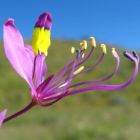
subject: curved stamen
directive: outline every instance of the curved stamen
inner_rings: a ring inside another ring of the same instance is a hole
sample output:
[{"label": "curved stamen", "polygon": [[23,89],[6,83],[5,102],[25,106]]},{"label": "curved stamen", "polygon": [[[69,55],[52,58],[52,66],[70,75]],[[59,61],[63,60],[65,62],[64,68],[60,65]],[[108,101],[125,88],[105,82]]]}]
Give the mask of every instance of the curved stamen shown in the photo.
[{"label": "curved stamen", "polygon": [[101,85],[91,86],[84,88],[83,88],[69,92],[67,95],[67,96],[70,95],[78,93],[83,92],[94,90],[94,91],[97,90],[119,90],[127,86],[133,82],[136,77],[137,74],[139,69],[139,64],[137,59],[135,58],[134,57],[132,54],[126,52],[125,55],[125,56],[131,60],[135,63],[135,66],[134,71],[130,79],[126,82],[119,85]]},{"label": "curved stamen", "polygon": [[[60,90],[61,89],[64,87],[65,89],[69,87],[67,86],[69,86],[71,81],[72,81],[73,77],[74,74],[78,72],[76,69],[76,62],[78,59],[78,57],[75,61],[74,65],[73,63],[73,68],[72,69],[74,70],[72,70],[70,75],[72,75],[67,78],[66,79],[65,81],[61,82],[60,83],[56,85],[51,87],[51,88],[48,89],[48,91],[53,91],[53,93],[56,88],[56,91],[61,91]],[[80,67],[83,68],[85,67]],[[79,69],[78,68],[78,70],[79,70]],[[69,83],[69,81],[70,81],[70,82]],[[58,90],[58,89],[59,89],[59,90]]]},{"label": "curved stamen", "polygon": [[[82,71],[75,75],[73,75],[73,78],[77,76],[82,73],[86,72],[93,69],[98,66],[103,59],[104,58],[104,54],[103,52],[97,61],[94,65],[90,67],[85,70]],[[61,85],[65,83],[66,82],[63,82],[61,83],[54,88],[57,88]],[[79,82],[79,84],[80,84],[80,83]]]},{"label": "curved stamen", "polygon": [[62,99],[64,96],[65,98],[65,96],[68,92],[68,91],[64,93],[60,96],[60,97],[50,102],[44,103],[45,102],[40,102],[37,104],[43,107],[50,106]]},{"label": "curved stamen", "polygon": [[[46,90],[52,87],[53,86],[63,78],[66,72],[69,67],[69,64],[68,64],[56,74],[54,76],[51,80],[46,88]],[[69,62],[71,59],[71,55],[68,60]]]},{"label": "curved stamen", "polygon": [[[103,59],[106,53],[106,51],[104,51],[106,48],[103,47],[102,51],[103,50],[103,52],[97,61],[94,65],[90,67],[85,70],[82,71],[78,73],[73,72],[76,73],[72,75],[74,76],[71,78],[73,78],[80,74],[89,70],[92,70],[93,69],[100,64],[100,63]],[[53,88],[53,89],[57,89],[58,87],[65,86],[67,84],[68,86],[68,83],[64,82],[62,82],[54,87]],[[84,66],[80,67],[83,68],[83,67]],[[99,82],[98,79],[97,82]],[[78,86],[80,84],[79,82]],[[105,46],[105,45],[104,44],[104,46]],[[77,59],[78,61],[78,58]],[[76,64],[76,66],[77,66],[77,65]],[[107,78],[107,77],[106,76],[106,78]],[[92,82],[93,82],[93,81],[92,80]]]},{"label": "curved stamen", "polygon": [[[59,73],[63,73],[62,77],[64,77],[64,75],[66,75],[70,70],[70,69],[74,62],[74,60],[68,64],[59,72],[58,71],[58,75],[57,73],[56,76],[52,79],[55,81],[56,81],[55,77],[57,77],[61,74]],[[84,62],[88,60],[91,55],[93,51],[96,46],[95,46],[91,47],[91,49],[84,59],[80,62],[77,64],[76,63],[76,68],[84,63]],[[79,57],[79,61],[82,57],[83,53],[78,51],[77,54],[78,59]],[[71,51],[72,51],[72,53],[75,51],[73,47]],[[64,71],[64,69],[67,69],[67,71]],[[95,45],[95,43],[93,44]]]},{"label": "curved stamen", "polygon": [[119,68],[120,64],[120,58],[118,54],[113,47],[112,52],[112,53],[115,58],[117,63],[112,73],[105,77],[97,80],[92,80],[78,83],[70,86],[69,88],[71,88],[84,85],[89,84],[97,83],[98,82],[102,82],[108,80],[114,76],[117,72]]},{"label": "curved stamen", "polygon": [[139,57],[135,51],[132,52],[132,53],[134,57],[138,60],[139,63],[139,60],[140,62]]},{"label": "curved stamen", "polygon": [[76,67],[78,67],[88,60],[93,52],[94,51],[94,47],[91,47],[91,50],[89,52],[81,62],[76,65]]},{"label": "curved stamen", "polygon": [[[62,91],[63,93],[66,92],[67,87],[68,87],[72,80],[73,73],[74,73],[77,60],[78,59],[75,59],[71,72],[69,76],[65,81],[66,82],[62,82],[66,84],[63,86],[62,87],[62,83],[60,86],[59,89],[56,90],[60,93],[57,93],[60,95]],[[46,90],[45,88],[42,92],[42,96],[40,97],[42,101],[43,98],[43,100],[47,98],[47,99],[51,97],[49,96],[51,96],[55,93],[53,91],[56,87],[55,86],[51,88]]]},{"label": "curved stamen", "polygon": [[[125,55],[125,56],[134,62],[135,66],[134,70],[130,78],[127,82],[117,85],[100,85],[90,86],[76,90],[75,90],[68,92],[66,96],[67,96],[83,92],[92,91],[101,90],[99,91],[105,90],[103,91],[107,90],[106,91],[112,90],[110,91],[119,90],[126,87],[134,81],[138,73],[139,68],[139,64],[137,59],[131,54],[126,52]],[[48,99],[55,99],[59,97],[59,94],[58,96],[50,98]]]},{"label": "curved stamen", "polygon": [[103,52],[95,64],[90,67],[89,67],[75,75],[73,76],[75,77],[90,70],[92,70],[98,66],[102,61],[105,55],[104,54]]},{"label": "curved stamen", "polygon": [[[100,46],[101,48],[103,53],[101,55],[95,64],[88,68],[82,71],[76,75],[75,76],[75,77],[80,74],[88,71],[93,69],[98,66],[103,59],[104,57],[105,54],[106,56],[107,52],[106,45],[105,44],[101,44]],[[96,46],[95,41],[94,43],[94,39],[92,43],[92,44]],[[95,47],[94,46],[94,48],[95,48]]]},{"label": "curved stamen", "polygon": [[75,60],[76,60],[76,67],[77,65],[77,64],[81,58],[82,54],[81,50],[77,50],[77,54],[75,59],[70,63],[66,65],[63,69],[58,72],[58,74],[56,74],[50,83],[50,85],[48,85],[47,89],[49,89],[53,87],[55,86],[53,85],[56,85],[59,81],[60,83],[60,79],[61,81],[63,77],[64,78],[65,75],[69,73],[67,72],[71,72],[69,71],[71,70]]},{"label": "curved stamen", "polygon": [[38,91],[36,92],[41,94],[41,91],[50,83],[52,78],[53,78],[54,75],[51,75],[40,85],[39,86],[36,90]]}]

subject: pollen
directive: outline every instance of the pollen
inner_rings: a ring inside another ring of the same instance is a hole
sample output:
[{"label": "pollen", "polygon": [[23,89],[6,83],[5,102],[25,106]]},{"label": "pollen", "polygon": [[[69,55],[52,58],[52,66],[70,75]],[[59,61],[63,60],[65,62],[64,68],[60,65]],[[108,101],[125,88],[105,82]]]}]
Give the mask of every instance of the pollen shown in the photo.
[{"label": "pollen", "polygon": [[82,50],[86,50],[87,48],[87,41],[85,40],[83,40],[80,44]]},{"label": "pollen", "polygon": [[84,68],[84,66],[82,66],[76,70],[73,74],[76,75],[81,72]]},{"label": "pollen", "polygon": [[115,48],[112,48],[112,52],[116,51],[115,50]]},{"label": "pollen", "polygon": [[44,53],[46,56],[48,53],[48,48],[49,48],[51,43],[49,42],[51,42],[50,39],[50,31],[46,29],[44,29],[44,27],[39,28],[41,27],[35,27],[33,32],[32,39],[32,46],[35,54],[37,55],[39,53]]},{"label": "pollen", "polygon": [[90,37],[90,42],[92,47],[96,48],[96,41],[94,37]]},{"label": "pollen", "polygon": [[108,54],[107,53],[106,45],[105,44],[101,44],[100,46],[104,54]]},{"label": "pollen", "polygon": [[71,53],[74,54],[75,52],[75,47],[72,47],[71,49]]}]

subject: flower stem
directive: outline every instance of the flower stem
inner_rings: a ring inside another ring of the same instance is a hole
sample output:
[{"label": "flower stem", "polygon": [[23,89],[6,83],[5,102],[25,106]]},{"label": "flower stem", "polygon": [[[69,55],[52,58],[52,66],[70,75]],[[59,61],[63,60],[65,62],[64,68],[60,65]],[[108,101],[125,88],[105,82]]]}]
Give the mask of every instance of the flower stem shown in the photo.
[{"label": "flower stem", "polygon": [[29,110],[36,105],[36,102],[31,101],[28,105],[19,111],[12,115],[4,119],[3,123],[5,123],[21,115]]}]

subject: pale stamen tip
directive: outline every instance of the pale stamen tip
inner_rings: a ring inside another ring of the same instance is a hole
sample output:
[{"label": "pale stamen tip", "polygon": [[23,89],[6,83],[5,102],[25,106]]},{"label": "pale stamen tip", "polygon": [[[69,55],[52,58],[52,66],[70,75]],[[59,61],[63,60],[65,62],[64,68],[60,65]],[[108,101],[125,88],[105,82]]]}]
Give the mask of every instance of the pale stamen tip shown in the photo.
[{"label": "pale stamen tip", "polygon": [[105,44],[101,44],[100,46],[104,54],[107,54],[107,49]]},{"label": "pale stamen tip", "polygon": [[117,49],[114,48],[112,48],[112,52],[113,52]]},{"label": "pale stamen tip", "polygon": [[82,70],[86,67],[82,66],[76,70],[73,74],[76,75],[82,71]]},{"label": "pale stamen tip", "polygon": [[96,41],[94,37],[90,37],[89,40],[90,38],[90,42],[92,46],[92,47],[96,48],[97,44],[96,46]]},{"label": "pale stamen tip", "polygon": [[75,47],[71,47],[71,53],[74,54],[75,52]]},{"label": "pale stamen tip", "polygon": [[87,48],[87,41],[86,40],[82,40],[84,41],[80,42],[80,45],[82,50],[86,50]]}]

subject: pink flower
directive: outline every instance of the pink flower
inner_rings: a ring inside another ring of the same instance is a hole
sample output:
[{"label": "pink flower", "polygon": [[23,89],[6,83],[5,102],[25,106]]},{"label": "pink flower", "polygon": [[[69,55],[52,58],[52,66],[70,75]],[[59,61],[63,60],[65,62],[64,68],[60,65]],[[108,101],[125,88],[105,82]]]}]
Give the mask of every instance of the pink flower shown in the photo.
[{"label": "pink flower", "polygon": [[3,36],[5,53],[8,59],[12,66],[16,71],[28,84],[31,90],[31,95],[32,99],[30,103],[25,108],[5,119],[6,111],[4,110],[0,115],[0,124],[4,123],[20,115],[30,109],[35,105],[44,106],[49,106],[66,96],[88,91],[103,90],[118,90],[123,88],[127,86],[133,82],[138,72],[139,66],[139,59],[135,52],[131,53],[125,52],[123,55],[133,62],[135,66],[133,74],[127,82],[117,85],[112,85],[100,84],[100,83],[109,79],[113,77],[117,73],[120,63],[120,58],[116,50],[112,47],[112,54],[116,61],[116,65],[112,73],[100,79],[96,80],[83,81],[75,84],[72,84],[73,79],[79,75],[88,71],[92,70],[100,64],[104,58],[107,52],[105,44],[101,44],[102,52],[99,58],[95,64],[90,67],[86,68],[83,65],[92,55],[96,46],[96,40],[92,37],[90,38],[91,44],[91,48],[89,52],[85,54],[87,46],[87,43],[84,39],[80,44],[82,48],[76,49],[72,47],[71,52],[70,62],[62,69],[57,73],[49,76],[45,79],[47,71],[47,66],[45,61],[51,42],[50,40],[52,23],[52,17],[50,13],[41,14],[36,23],[34,28],[32,42],[32,46],[28,45],[24,43],[23,38],[19,31],[16,27],[13,19],[9,19],[5,22],[4,27],[4,34]]}]

